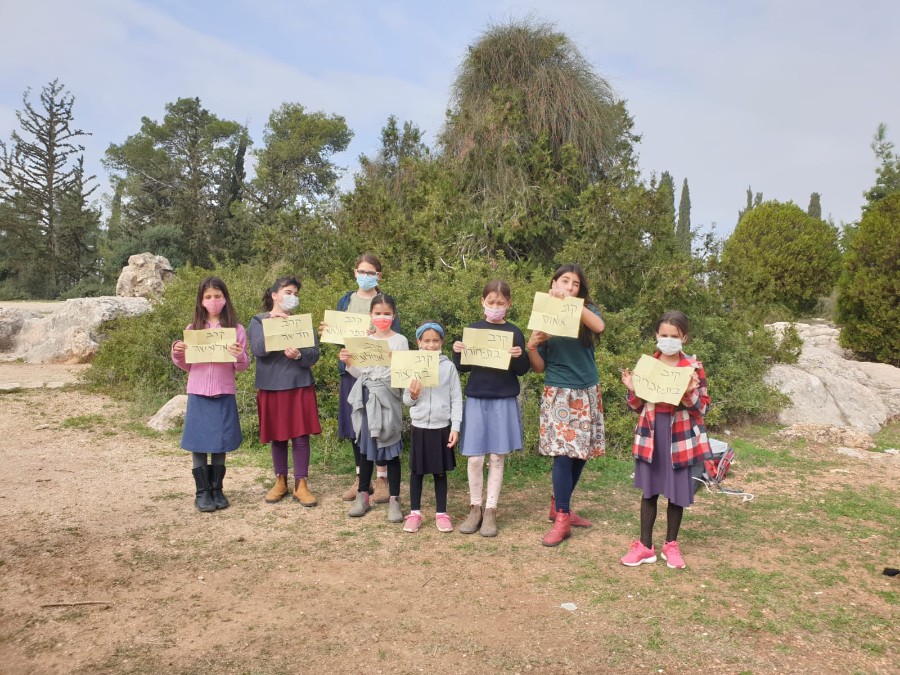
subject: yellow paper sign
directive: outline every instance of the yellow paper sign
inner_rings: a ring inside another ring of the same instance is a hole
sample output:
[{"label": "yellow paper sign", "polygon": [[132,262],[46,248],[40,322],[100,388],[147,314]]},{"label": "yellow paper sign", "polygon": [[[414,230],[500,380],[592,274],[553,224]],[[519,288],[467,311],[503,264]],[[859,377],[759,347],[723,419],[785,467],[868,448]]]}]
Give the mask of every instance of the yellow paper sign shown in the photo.
[{"label": "yellow paper sign", "polygon": [[657,359],[647,355],[642,355],[632,373],[632,380],[635,391],[635,395],[647,402],[657,403],[661,402],[676,405],[680,402],[690,381],[694,368],[690,367],[673,367],[665,364]]},{"label": "yellow paper sign", "polygon": [[322,334],[321,341],[327,343],[344,345],[346,337],[367,337],[371,321],[369,314],[345,312],[333,310],[326,310],[324,314],[324,321],[327,325]]},{"label": "yellow paper sign", "polygon": [[234,363],[237,359],[226,348],[236,342],[236,328],[215,328],[200,330],[183,330],[183,340],[186,344],[185,359],[187,364],[202,363]]},{"label": "yellow paper sign", "polygon": [[412,379],[417,379],[421,382],[423,387],[434,387],[439,385],[439,367],[440,351],[414,350],[412,351],[398,351],[392,352],[391,361],[391,387],[398,388],[408,388]]},{"label": "yellow paper sign", "polygon": [[266,351],[281,351],[289,347],[298,348],[307,348],[315,346],[311,314],[302,314],[293,316],[262,319],[262,324]]},{"label": "yellow paper sign", "polygon": [[465,348],[461,353],[461,364],[478,366],[503,370],[508,370],[511,357],[509,351],[513,346],[513,332],[507,331],[484,329],[467,328],[463,330],[463,341]]},{"label": "yellow paper sign", "polygon": [[350,353],[351,358],[350,365],[359,368],[375,366],[391,366],[391,353],[387,341],[370,338],[345,337],[345,347]]},{"label": "yellow paper sign", "polygon": [[546,293],[537,292],[535,297],[531,314],[528,325],[528,329],[541,331],[552,335],[566,337],[578,337],[584,300],[576,297],[555,298]]}]

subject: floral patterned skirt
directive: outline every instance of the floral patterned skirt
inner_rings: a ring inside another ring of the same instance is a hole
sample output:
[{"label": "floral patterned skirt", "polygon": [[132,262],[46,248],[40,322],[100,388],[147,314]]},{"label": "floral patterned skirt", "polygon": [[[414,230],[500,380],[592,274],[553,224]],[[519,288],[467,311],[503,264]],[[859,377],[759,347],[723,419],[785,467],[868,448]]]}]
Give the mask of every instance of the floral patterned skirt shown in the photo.
[{"label": "floral patterned skirt", "polygon": [[547,456],[564,456],[584,460],[600,456],[605,454],[605,433],[602,397],[599,385],[584,389],[574,389],[561,387],[545,386],[540,409],[540,431],[539,454]]}]

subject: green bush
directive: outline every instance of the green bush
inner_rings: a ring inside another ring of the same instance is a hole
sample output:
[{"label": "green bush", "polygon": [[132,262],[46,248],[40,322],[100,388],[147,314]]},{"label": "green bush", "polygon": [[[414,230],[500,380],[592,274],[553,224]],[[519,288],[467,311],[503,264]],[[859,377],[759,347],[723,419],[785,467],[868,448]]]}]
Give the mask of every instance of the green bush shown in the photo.
[{"label": "green bush", "polygon": [[837,231],[833,226],[809,215],[792,203],[784,204],[772,201],[760,204],[745,213],[731,236],[724,245],[722,253],[722,267],[727,294],[744,305],[783,305],[796,315],[814,310],[820,297],[829,294],[840,270],[840,255],[837,243]]},{"label": "green bush", "polygon": [[871,359],[900,366],[900,250],[900,194],[892,194],[875,203],[865,214],[857,229],[849,240],[842,273],[838,285],[837,318],[842,327],[841,344]]}]

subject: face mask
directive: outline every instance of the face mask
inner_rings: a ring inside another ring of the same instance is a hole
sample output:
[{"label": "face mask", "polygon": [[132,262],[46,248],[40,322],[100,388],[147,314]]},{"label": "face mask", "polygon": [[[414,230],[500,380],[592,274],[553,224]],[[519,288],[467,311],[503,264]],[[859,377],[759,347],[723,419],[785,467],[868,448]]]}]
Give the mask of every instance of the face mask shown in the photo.
[{"label": "face mask", "polygon": [[657,348],[662,354],[670,356],[680,353],[682,348],[682,340],[677,338],[657,338]]},{"label": "face mask", "polygon": [[486,318],[490,321],[494,322],[498,322],[503,320],[507,312],[507,308],[484,308],[484,313]]},{"label": "face mask", "polygon": [[202,301],[202,305],[210,315],[219,315],[225,307],[226,301],[223,297],[216,299],[206,299]]},{"label": "face mask", "polygon": [[295,295],[285,295],[278,303],[283,310],[289,312],[294,309],[299,305],[299,298]]},{"label": "face mask", "polygon": [[366,291],[371,290],[377,287],[378,283],[377,277],[372,277],[367,275],[363,275],[357,274],[356,279],[358,286],[361,290]]},{"label": "face mask", "polygon": [[378,331],[383,332],[387,331],[391,326],[393,322],[393,318],[373,318],[372,323]]}]

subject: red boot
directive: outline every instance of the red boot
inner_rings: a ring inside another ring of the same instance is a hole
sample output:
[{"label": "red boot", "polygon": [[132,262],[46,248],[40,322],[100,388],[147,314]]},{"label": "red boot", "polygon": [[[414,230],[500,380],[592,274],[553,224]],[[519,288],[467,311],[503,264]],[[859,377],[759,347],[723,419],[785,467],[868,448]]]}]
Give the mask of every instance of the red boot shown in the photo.
[{"label": "red boot", "polygon": [[[591,521],[576,514],[570,511],[570,523],[572,527],[592,527]],[[551,500],[550,509],[548,517],[548,521],[554,521],[556,512],[555,497],[551,495]]]},{"label": "red boot", "polygon": [[571,533],[571,528],[570,515],[561,511],[557,511],[554,524],[550,530],[544,536],[542,540],[543,545],[550,547],[559,545],[561,542],[570,537]]}]

